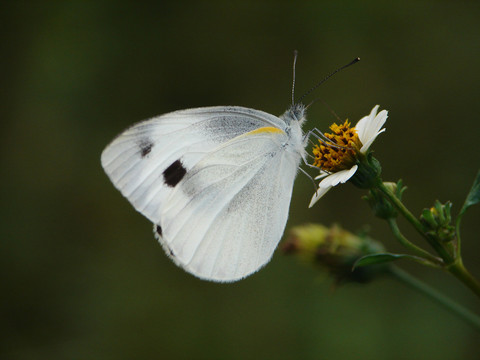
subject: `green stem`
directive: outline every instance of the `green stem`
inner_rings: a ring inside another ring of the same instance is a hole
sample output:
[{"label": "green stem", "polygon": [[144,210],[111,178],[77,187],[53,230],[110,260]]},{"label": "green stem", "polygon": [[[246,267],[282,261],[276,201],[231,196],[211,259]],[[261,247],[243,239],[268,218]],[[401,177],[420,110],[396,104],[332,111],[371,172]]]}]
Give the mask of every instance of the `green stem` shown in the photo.
[{"label": "green stem", "polygon": [[428,285],[417,279],[411,275],[397,267],[391,265],[390,274],[403,283],[434,301],[472,326],[477,330],[480,331],[480,317],[441,293]]},{"label": "green stem", "polygon": [[[468,271],[464,266],[461,259],[461,255],[458,248],[456,254],[452,254],[444,247],[440,243],[429,238],[424,227],[420,222],[386,186],[382,182],[378,182],[377,187],[391,202],[397,209],[414,227],[428,242],[433,247],[443,260],[446,266],[446,270],[448,271],[473,291],[476,295],[480,297],[480,283]],[[411,248],[411,245],[406,245],[410,248]]]},{"label": "green stem", "polygon": [[457,218],[455,227],[456,235],[456,248],[455,253],[456,251],[456,257],[459,258],[461,257],[461,242],[460,227],[461,219],[463,215],[464,214],[460,214]]},{"label": "green stem", "polygon": [[377,187],[391,202],[404,217],[410,222],[420,235],[426,239],[428,243],[432,246],[445,262],[447,264],[451,264],[454,260],[450,253],[438,243],[429,238],[426,234],[427,230],[422,224],[404,205],[395,195],[393,192],[392,192],[380,181],[377,185]]},{"label": "green stem", "polygon": [[447,267],[447,270],[453,275],[461,281],[468,287],[478,296],[480,297],[480,284],[465,267],[460,257],[455,263]]},{"label": "green stem", "polygon": [[386,220],[390,226],[392,231],[394,235],[399,241],[405,247],[410,250],[417,255],[423,258],[428,260],[434,264],[439,265],[443,263],[441,259],[431,254],[425,250],[417,246],[411,242],[403,235],[398,227],[396,220],[394,218],[390,218]]}]

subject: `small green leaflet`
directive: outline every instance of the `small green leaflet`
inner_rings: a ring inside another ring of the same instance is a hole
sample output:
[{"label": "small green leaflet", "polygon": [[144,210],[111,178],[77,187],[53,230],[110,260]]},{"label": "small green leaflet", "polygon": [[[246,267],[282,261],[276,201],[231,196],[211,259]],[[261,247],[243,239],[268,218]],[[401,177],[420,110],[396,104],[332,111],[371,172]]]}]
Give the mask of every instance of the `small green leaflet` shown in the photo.
[{"label": "small green leaflet", "polygon": [[355,268],[360,267],[371,265],[381,264],[390,262],[398,260],[403,258],[407,258],[414,261],[422,263],[429,262],[424,259],[419,257],[406,254],[381,253],[380,253],[376,253],[378,254],[373,254],[364,256],[357,260],[352,267],[352,272]]},{"label": "small green leaflet", "polygon": [[459,214],[459,218],[463,216],[463,215],[469,207],[476,204],[480,202],[480,171],[479,171],[472,186],[463,206]]}]

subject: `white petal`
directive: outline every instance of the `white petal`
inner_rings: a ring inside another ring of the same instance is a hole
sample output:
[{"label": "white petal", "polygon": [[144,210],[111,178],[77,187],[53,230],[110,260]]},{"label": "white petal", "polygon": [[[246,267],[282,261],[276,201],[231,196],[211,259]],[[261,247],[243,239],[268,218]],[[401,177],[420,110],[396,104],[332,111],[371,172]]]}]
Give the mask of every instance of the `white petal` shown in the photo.
[{"label": "white petal", "polygon": [[350,169],[348,169],[337,172],[330,175],[326,177],[320,182],[319,187],[322,188],[330,188],[330,187],[338,185],[340,183],[344,183],[352,177],[355,173],[359,166],[355,165]]},{"label": "white petal", "polygon": [[317,180],[321,179],[329,175],[331,175],[327,172],[323,172],[321,169],[320,171],[320,175],[317,176],[313,179]]},{"label": "white petal", "polygon": [[364,144],[360,150],[361,153],[366,153],[367,151],[370,147],[373,142],[379,134],[387,130],[385,128],[375,134],[371,139]]},{"label": "white petal", "polygon": [[380,130],[384,124],[387,118],[388,114],[387,110],[383,110],[372,119],[368,121],[365,121],[362,125],[362,137],[360,137],[360,133],[357,132],[360,140],[363,145],[360,151],[362,153],[366,152],[372,143],[379,134],[385,130],[385,129]]},{"label": "white petal", "polygon": [[331,189],[331,187],[325,188],[320,188],[320,186],[314,194],[310,202],[309,207],[310,208],[324,195]]},{"label": "white petal", "polygon": [[[372,143],[380,132],[380,130],[387,120],[388,112],[385,110],[380,111],[380,113],[374,117],[370,117],[374,111],[372,111],[369,116],[360,120],[355,127],[357,131],[358,137],[363,145],[360,151],[362,152],[366,152]],[[376,111],[378,109],[378,105],[373,108]],[[369,142],[369,146],[364,146]]]},{"label": "white petal", "polygon": [[377,113],[379,106],[380,105],[376,105],[371,111],[371,113],[367,116],[366,116],[359,120],[355,126],[355,128],[359,137],[359,138],[363,145],[363,143],[362,139],[366,138],[365,137],[365,134],[369,123],[374,119]]},{"label": "white petal", "polygon": [[383,111],[379,114],[375,114],[378,109],[378,105],[376,105],[369,116],[363,118],[359,121],[355,127],[357,129],[357,133],[361,141],[367,141],[372,132],[377,131],[378,131],[378,128],[375,128],[377,118]]}]

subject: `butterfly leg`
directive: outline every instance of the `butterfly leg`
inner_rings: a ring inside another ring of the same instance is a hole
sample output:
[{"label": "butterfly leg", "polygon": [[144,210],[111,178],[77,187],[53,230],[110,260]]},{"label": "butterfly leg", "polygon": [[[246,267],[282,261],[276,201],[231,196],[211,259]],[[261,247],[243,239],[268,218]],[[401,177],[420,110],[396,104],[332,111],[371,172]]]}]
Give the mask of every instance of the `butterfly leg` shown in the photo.
[{"label": "butterfly leg", "polygon": [[305,157],[306,156],[302,156],[302,159],[305,165],[309,167],[313,168],[320,172],[320,175],[314,178],[303,169],[300,167],[299,166],[300,171],[308,177],[312,182],[314,187],[314,191],[316,192],[317,190],[317,186],[315,182],[316,179],[320,179],[328,175],[329,175],[329,173],[322,170],[318,167],[309,163]]},{"label": "butterfly leg", "polygon": [[314,190],[316,193],[317,189],[317,186],[313,177],[312,179],[312,176],[311,176],[304,170],[300,167],[299,166],[299,170],[308,177],[311,181],[313,185]]},{"label": "butterfly leg", "polygon": [[[330,140],[318,129],[317,128],[313,128],[306,133],[303,138],[303,144],[306,146],[310,140],[311,135],[312,136],[316,138],[320,143],[325,143]],[[316,144],[314,143],[312,142],[312,144]]]},{"label": "butterfly leg", "polygon": [[336,144],[318,129],[314,128],[310,130],[304,135],[303,142],[304,146],[308,146],[307,145],[309,141],[314,145],[318,145],[317,144],[311,141],[310,138],[311,136],[315,137],[318,141],[320,143],[328,147],[333,147],[339,149],[348,149],[349,147]]}]

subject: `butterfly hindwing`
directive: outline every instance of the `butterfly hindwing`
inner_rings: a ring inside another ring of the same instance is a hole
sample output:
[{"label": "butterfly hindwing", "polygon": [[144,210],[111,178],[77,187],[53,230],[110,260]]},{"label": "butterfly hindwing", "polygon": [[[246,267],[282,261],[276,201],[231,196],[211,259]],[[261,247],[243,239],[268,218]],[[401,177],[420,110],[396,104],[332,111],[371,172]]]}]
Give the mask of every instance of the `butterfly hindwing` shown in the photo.
[{"label": "butterfly hindwing", "polygon": [[168,205],[164,208],[159,225],[162,232],[161,241],[168,252],[180,266],[199,277],[217,281],[233,281],[244,277],[257,270],[269,261],[280,239],[286,224],[293,183],[298,165],[297,157],[282,151],[282,145],[287,138],[286,134],[273,128],[262,128],[230,140],[207,155],[190,170],[179,185],[168,198]]}]

